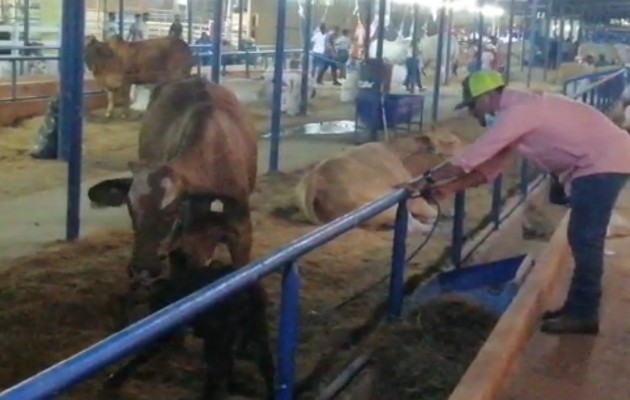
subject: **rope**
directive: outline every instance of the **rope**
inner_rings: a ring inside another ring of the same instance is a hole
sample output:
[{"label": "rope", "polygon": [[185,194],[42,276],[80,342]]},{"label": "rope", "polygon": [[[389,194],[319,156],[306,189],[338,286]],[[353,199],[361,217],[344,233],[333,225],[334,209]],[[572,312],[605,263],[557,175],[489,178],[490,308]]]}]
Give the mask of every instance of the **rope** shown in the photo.
[{"label": "rope", "polygon": [[[357,299],[362,297],[383,283],[389,278],[391,274],[387,273],[369,286],[355,293],[335,306],[321,313],[320,317],[324,318],[333,312],[337,311]],[[434,234],[436,230],[442,215],[441,207],[438,202],[430,200],[426,200],[431,204],[435,206],[437,210],[437,216],[433,224],[431,229],[424,239],[404,261],[406,265],[427,245]],[[419,195],[409,197],[412,199],[422,197]]]}]

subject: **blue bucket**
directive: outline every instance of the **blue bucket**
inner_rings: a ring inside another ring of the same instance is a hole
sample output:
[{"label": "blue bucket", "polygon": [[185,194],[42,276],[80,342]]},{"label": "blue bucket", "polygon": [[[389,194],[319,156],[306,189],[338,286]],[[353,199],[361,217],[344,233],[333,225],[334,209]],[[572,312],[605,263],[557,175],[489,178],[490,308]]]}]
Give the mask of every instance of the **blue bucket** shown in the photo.
[{"label": "blue bucket", "polygon": [[[424,101],[424,97],[420,95],[404,94],[384,94],[384,110],[388,128],[393,128],[401,124],[408,124],[421,116],[423,111]],[[383,118],[383,112],[381,106],[381,93],[373,89],[362,89],[358,92],[355,104],[358,121],[369,130],[373,130],[377,131],[384,129]]]},{"label": "blue bucket", "polygon": [[411,304],[423,304],[441,295],[456,293],[482,306],[499,317],[508,307],[518,291],[519,285],[514,279],[526,255],[520,255],[515,257],[469,267],[458,269],[440,274],[425,285],[417,289],[410,299]]}]

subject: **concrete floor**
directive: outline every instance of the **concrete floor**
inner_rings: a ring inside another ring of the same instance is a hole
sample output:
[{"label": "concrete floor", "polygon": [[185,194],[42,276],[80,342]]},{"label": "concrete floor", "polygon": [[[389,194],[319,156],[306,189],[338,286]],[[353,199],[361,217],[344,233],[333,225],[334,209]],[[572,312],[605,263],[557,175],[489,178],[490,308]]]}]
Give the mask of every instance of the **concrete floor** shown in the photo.
[{"label": "concrete floor", "polygon": [[[603,282],[604,293],[602,299],[600,334],[596,336],[573,335],[553,336],[536,331],[526,348],[524,354],[500,400],[527,400],[554,399],[589,400],[593,399],[624,400],[630,398],[630,320],[626,316],[630,301],[627,288],[630,284],[630,267],[628,260],[630,253],[630,237],[607,240],[607,249],[615,253],[605,256],[606,267]],[[562,304],[570,278],[571,268],[564,270],[565,277],[559,281],[565,283],[556,288],[553,301],[547,307],[554,308]],[[618,213],[626,219],[630,219],[630,190],[626,189],[621,196],[617,209]]]}]

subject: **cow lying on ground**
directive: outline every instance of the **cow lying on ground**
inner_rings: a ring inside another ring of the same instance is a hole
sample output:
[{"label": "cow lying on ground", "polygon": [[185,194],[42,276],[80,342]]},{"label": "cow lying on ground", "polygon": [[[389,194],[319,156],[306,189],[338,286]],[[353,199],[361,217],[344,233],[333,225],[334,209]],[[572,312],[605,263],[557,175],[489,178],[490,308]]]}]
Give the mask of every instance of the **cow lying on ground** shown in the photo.
[{"label": "cow lying on ground", "polygon": [[116,35],[106,42],[101,42],[93,36],[88,36],[85,48],[85,60],[87,68],[91,71],[97,83],[107,90],[108,103],[106,116],[111,117],[113,112],[115,99],[119,99],[123,104],[123,116],[128,115],[130,104],[130,85],[157,84],[190,76],[194,61],[192,52],[188,45],[183,40],[169,37],[152,39],[135,42],[128,42]]},{"label": "cow lying on ground", "polygon": [[[408,181],[444,160],[443,155],[453,154],[459,142],[456,137],[421,135],[401,139],[390,144],[376,143],[369,143],[350,149],[320,163],[304,175],[295,190],[298,207],[309,222],[315,224],[322,224],[333,220],[381,197],[389,192],[398,184]],[[408,227],[409,231],[427,232],[437,216],[437,210],[421,198],[408,200],[408,208],[411,215]],[[395,207],[367,221],[363,227],[375,229],[393,226],[396,212]],[[440,147],[444,148],[444,153],[439,151]]]},{"label": "cow lying on ground", "polygon": [[213,257],[216,248],[221,242],[227,245],[233,264],[240,268],[250,261],[252,234],[249,199],[255,185],[257,173],[257,135],[244,107],[230,90],[198,76],[158,85],[153,92],[141,126],[139,138],[139,162],[129,163],[133,177],[105,180],[88,189],[88,196],[94,205],[102,207],[116,207],[126,204],[132,221],[134,240],[129,270],[133,282],[145,287],[163,273],[168,254],[178,248],[183,249],[192,265],[203,266]]},{"label": "cow lying on ground", "polygon": [[[189,324],[196,337],[203,340],[203,356],[206,366],[203,399],[209,400],[222,399],[226,396],[229,386],[233,381],[233,373],[236,345],[243,346],[252,350],[259,372],[264,379],[267,393],[266,399],[273,400],[274,370],[274,363],[269,344],[269,338],[266,314],[267,296],[261,284],[257,282],[245,290],[237,293],[198,315]],[[186,257],[182,251],[174,251],[169,256],[172,267],[172,277],[157,282],[149,300],[151,311],[155,312],[177,301],[235,271],[234,267],[221,265],[214,261],[208,268],[192,268],[187,265]],[[119,388],[138,368],[158,355],[172,336],[167,335],[137,355],[107,379],[105,387],[110,390]]]}]

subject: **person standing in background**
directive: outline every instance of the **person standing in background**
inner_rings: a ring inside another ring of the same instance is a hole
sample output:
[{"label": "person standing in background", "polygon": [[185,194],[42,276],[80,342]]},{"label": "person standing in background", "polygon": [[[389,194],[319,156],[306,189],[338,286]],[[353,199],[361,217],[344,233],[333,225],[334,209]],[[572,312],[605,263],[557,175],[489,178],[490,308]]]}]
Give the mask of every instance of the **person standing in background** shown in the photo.
[{"label": "person standing in background", "polygon": [[[413,54],[413,49],[410,45],[408,52],[405,64],[406,64],[406,76],[403,84],[407,90],[411,93],[413,91],[413,87],[417,84],[419,91],[424,91],[421,81],[421,72],[423,69],[422,55],[421,55],[420,51],[417,51],[417,55],[414,59]],[[417,49],[417,43],[416,46]]]},{"label": "person standing in background", "polygon": [[338,86],[342,84],[338,81],[337,70],[337,57],[336,53],[335,44],[336,39],[339,35],[339,27],[335,26],[325,37],[325,41],[324,62],[322,66],[319,71],[317,78],[317,83],[322,85],[323,81],[323,76],[329,67],[330,67],[333,80],[333,85]]},{"label": "person standing in background", "polygon": [[126,40],[129,41],[139,41],[144,40],[144,31],[143,27],[144,23],[143,23],[141,14],[135,14],[135,21],[131,24]]},{"label": "person standing in background", "polygon": [[103,38],[104,40],[108,40],[119,33],[118,30],[118,24],[116,20],[116,15],[114,12],[110,12],[109,14],[108,12],[108,19],[105,25],[103,34]]},{"label": "person standing in background", "polygon": [[346,79],[346,65],[349,59],[350,55],[350,50],[352,45],[352,41],[349,35],[349,29],[343,29],[340,36],[335,39],[335,45],[337,60],[339,63],[339,78]]},{"label": "person standing in background", "polygon": [[327,28],[325,24],[321,23],[318,28],[313,34],[311,38],[311,42],[313,58],[311,73],[311,77],[316,75],[322,67],[325,59],[324,55],[326,46],[326,34]]},{"label": "person standing in background", "polygon": [[169,37],[180,39],[182,38],[183,29],[179,15],[175,15],[174,20],[169,29]]}]

